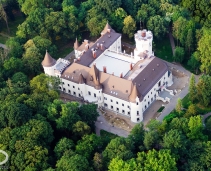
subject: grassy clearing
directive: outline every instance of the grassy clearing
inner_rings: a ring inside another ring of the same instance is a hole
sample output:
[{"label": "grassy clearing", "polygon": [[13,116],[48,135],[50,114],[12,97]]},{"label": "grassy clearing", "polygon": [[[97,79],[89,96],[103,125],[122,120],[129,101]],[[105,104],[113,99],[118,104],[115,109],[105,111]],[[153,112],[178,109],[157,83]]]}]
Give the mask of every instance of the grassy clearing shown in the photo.
[{"label": "grassy clearing", "polygon": [[[9,21],[8,26],[9,24],[10,34],[9,35],[11,36],[15,36],[16,35],[17,27],[22,23],[24,23],[22,22],[26,19],[22,16],[17,16],[19,17],[16,17],[14,21]],[[5,23],[5,27],[2,29],[2,33],[7,34],[8,35],[8,31]]]},{"label": "grassy clearing", "polygon": [[156,56],[160,58],[169,62],[173,62],[173,57],[172,50],[169,38],[167,35],[166,37],[165,37],[161,40],[157,40],[155,39],[154,41],[155,45],[154,49],[155,55]]},{"label": "grassy clearing", "polygon": [[0,35],[0,43],[5,44],[8,38],[9,37],[7,37]]},{"label": "grassy clearing", "polygon": [[66,47],[61,50],[59,50],[58,54],[58,58],[62,58],[66,57],[69,53],[73,51],[73,48],[67,47]]},{"label": "grassy clearing", "polygon": [[112,133],[108,132],[104,130],[100,130],[100,135],[103,137],[109,137],[109,139],[113,139],[119,136]]},{"label": "grassy clearing", "polygon": [[165,107],[163,106],[161,106],[158,110],[157,112],[162,112]]}]

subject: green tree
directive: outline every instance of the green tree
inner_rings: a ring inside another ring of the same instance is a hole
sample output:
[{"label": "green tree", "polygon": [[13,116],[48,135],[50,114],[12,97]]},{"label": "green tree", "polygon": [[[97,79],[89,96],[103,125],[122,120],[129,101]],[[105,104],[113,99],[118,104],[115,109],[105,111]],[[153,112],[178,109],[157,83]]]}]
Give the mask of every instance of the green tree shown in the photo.
[{"label": "green tree", "polygon": [[137,154],[138,156],[136,160],[138,165],[137,170],[148,170],[152,171],[163,170],[167,170],[176,171],[177,169],[176,165],[176,161],[174,157],[172,157],[170,150],[162,149],[158,151],[154,150],[149,150],[147,153],[143,152]]},{"label": "green tree", "polygon": [[88,159],[88,160],[92,160],[90,159],[93,158],[94,153],[98,151],[102,146],[102,142],[100,138],[101,137],[99,137],[95,134],[89,134],[91,135],[86,135],[82,137],[82,140],[80,140],[77,142],[76,149],[76,153],[82,155]]},{"label": "green tree", "polygon": [[196,84],[195,80],[195,76],[192,74],[190,78],[189,93],[189,97],[193,103],[196,98],[196,93],[197,95],[196,89],[196,85],[194,84]]},{"label": "green tree", "polygon": [[211,63],[210,63],[211,45],[210,38],[211,40],[211,29],[203,29],[203,35],[199,41],[198,44],[198,50],[200,54],[199,57],[200,57],[201,67],[200,66],[201,71],[206,73],[207,74],[211,74]]},{"label": "green tree", "polygon": [[211,90],[210,86],[211,82],[211,76],[207,75],[203,75],[199,78],[199,82],[198,82],[196,87],[197,89],[197,98],[202,105],[207,106],[210,104],[211,100]]},{"label": "green tree", "polygon": [[184,48],[180,47],[176,47],[175,49],[173,59],[174,57],[174,61],[182,63],[180,62],[183,62],[185,53],[184,50]]},{"label": "green tree", "polygon": [[138,171],[137,166],[137,164],[134,158],[131,159],[127,161],[122,161],[124,160],[120,159],[117,157],[118,158],[113,158],[110,163],[108,167],[109,169],[109,171]]},{"label": "green tree", "polygon": [[178,113],[181,114],[183,110],[182,100],[179,98],[178,98],[176,106],[176,108],[175,108]]},{"label": "green tree", "polygon": [[192,104],[190,105],[189,106],[184,116],[184,117],[188,117],[197,115],[198,113],[198,111],[196,105]]},{"label": "green tree", "polygon": [[200,62],[199,57],[200,55],[198,51],[194,52],[191,56],[191,57],[188,61],[188,63],[187,63],[190,68],[191,66],[191,69],[195,71],[196,74],[198,74],[198,70],[200,66]]},{"label": "green tree", "polygon": [[59,159],[60,159],[66,151],[71,150],[73,150],[75,146],[74,142],[70,139],[63,137],[65,138],[60,139],[58,143],[56,145],[54,149],[54,152],[58,160]]},{"label": "green tree", "polygon": [[95,125],[95,120],[96,122],[98,115],[99,117],[99,113],[97,111],[97,105],[95,104],[84,104],[80,106],[79,110],[79,114],[80,116],[82,121],[86,123],[91,127],[93,127],[94,123]]},{"label": "green tree", "polygon": [[28,83],[29,81],[26,75],[22,72],[16,72],[12,77],[12,82],[15,83],[20,82],[18,81],[23,82],[24,82]]},{"label": "green tree", "polygon": [[159,39],[161,39],[167,32],[167,28],[168,24],[164,18],[163,19],[160,15],[157,15],[150,17],[147,23],[147,28],[152,31],[155,37]]},{"label": "green tree", "polygon": [[110,142],[105,149],[102,154],[105,162],[106,162],[107,166],[108,164],[113,158],[118,157],[121,159],[126,160],[130,159],[134,156],[133,155],[132,151],[134,150],[134,146],[132,141],[129,139],[127,139],[122,137],[118,137],[116,138],[111,140]]},{"label": "green tree", "polygon": [[103,163],[102,154],[101,154],[97,152],[94,154],[93,161],[93,165],[95,170],[97,171],[101,171],[103,167]]},{"label": "green tree", "polygon": [[129,136],[127,137],[130,139],[134,142],[134,146],[137,148],[140,148],[138,147],[143,146],[144,134],[145,133],[143,123],[142,123],[135,125],[133,129],[131,131]]},{"label": "green tree", "polygon": [[144,140],[143,142],[146,149],[149,150],[156,147],[156,145],[158,145],[159,136],[157,131],[153,130],[152,131],[146,132],[145,131]]},{"label": "green tree", "polygon": [[84,137],[82,136],[86,135],[90,134],[91,130],[89,126],[85,123],[81,121],[76,122],[73,126],[73,133],[77,136]]},{"label": "green tree", "polygon": [[83,155],[75,154],[71,151],[66,151],[68,152],[65,152],[63,156],[62,156],[60,160],[58,160],[56,166],[58,171],[70,170],[73,171],[82,171],[89,170],[93,169],[89,167],[89,163],[88,161]]},{"label": "green tree", "polygon": [[122,30],[124,34],[128,35],[129,38],[132,38],[136,29],[136,23],[132,17],[133,16],[128,15],[130,16],[125,17],[124,20],[124,25],[123,30]]},{"label": "green tree", "polygon": [[188,125],[190,132],[187,134],[189,138],[195,140],[193,139],[198,140],[203,140],[207,138],[203,135],[202,130],[203,132],[203,126],[202,119],[200,115],[196,115],[198,116],[194,116],[190,117],[188,124]]}]

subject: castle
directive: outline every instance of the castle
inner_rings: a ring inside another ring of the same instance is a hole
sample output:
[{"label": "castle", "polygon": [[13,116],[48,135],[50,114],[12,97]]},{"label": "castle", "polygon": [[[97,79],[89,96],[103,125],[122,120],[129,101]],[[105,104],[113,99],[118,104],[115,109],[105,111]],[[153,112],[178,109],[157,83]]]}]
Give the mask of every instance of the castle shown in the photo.
[{"label": "castle", "polygon": [[81,98],[91,103],[96,103],[99,107],[103,107],[130,118],[132,122],[138,123],[143,120],[144,111],[148,108],[153,101],[155,101],[162,89],[172,84],[172,74],[168,69],[167,65],[160,59],[154,56],[152,49],[152,45],[153,35],[151,31],[143,30],[139,30],[134,36],[136,44],[136,48],[134,49],[134,53],[128,54],[122,52],[121,38],[121,34],[115,32],[107,22],[105,29],[101,32],[101,36],[94,44],[86,40],[79,46],[77,39],[74,44],[75,58],[73,63],[61,58],[56,61],[47,52],[42,63],[46,75],[59,77],[61,80],[60,90],[71,95]]}]

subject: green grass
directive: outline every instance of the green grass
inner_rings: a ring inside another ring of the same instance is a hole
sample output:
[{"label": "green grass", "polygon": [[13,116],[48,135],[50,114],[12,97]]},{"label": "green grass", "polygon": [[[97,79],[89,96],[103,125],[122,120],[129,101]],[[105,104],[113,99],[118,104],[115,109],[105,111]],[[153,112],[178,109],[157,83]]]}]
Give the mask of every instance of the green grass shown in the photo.
[{"label": "green grass", "polygon": [[[9,24],[10,34],[8,35],[12,36],[15,36],[16,35],[17,27],[22,23],[24,23],[22,22],[26,19],[22,16],[17,16],[19,17],[16,17],[14,21],[9,21],[9,22],[8,26]],[[8,34],[8,29],[7,31],[6,23],[5,26],[2,30],[2,33],[7,34]]]},{"label": "green grass", "polygon": [[163,106],[161,106],[158,110],[157,112],[162,112],[165,107]]},{"label": "green grass", "polygon": [[173,57],[172,50],[169,38],[167,35],[166,37],[165,37],[161,40],[156,40],[156,39],[154,40],[155,46],[153,49],[154,49],[155,55],[156,56],[160,58],[169,62],[173,62]]},{"label": "green grass", "polygon": [[60,50],[59,50],[58,54],[58,58],[62,58],[66,57],[69,53],[73,51],[73,48],[67,47],[64,48]]},{"label": "green grass", "polygon": [[113,139],[119,136],[112,133],[108,132],[104,130],[100,130],[100,135],[103,137],[109,137],[109,139]]},{"label": "green grass", "polygon": [[0,43],[5,44],[8,38],[9,37],[7,37],[0,35]]}]

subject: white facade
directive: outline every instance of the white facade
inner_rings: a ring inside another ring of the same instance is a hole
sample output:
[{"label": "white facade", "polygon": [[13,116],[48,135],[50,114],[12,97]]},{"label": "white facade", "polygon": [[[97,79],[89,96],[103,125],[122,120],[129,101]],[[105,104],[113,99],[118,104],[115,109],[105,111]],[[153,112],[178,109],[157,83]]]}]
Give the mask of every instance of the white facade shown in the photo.
[{"label": "white facade", "polygon": [[[155,100],[158,95],[159,91],[162,90],[162,87],[170,86],[173,82],[172,81],[172,74],[169,74],[168,70],[153,86],[140,100],[138,94],[132,103],[129,99],[125,100],[103,92],[103,89],[97,89],[84,83],[79,84],[72,81],[69,76],[65,76],[61,77],[62,73],[68,66],[71,67],[70,63],[63,59],[58,59],[56,63],[52,66],[47,67],[43,66],[45,73],[49,75],[54,76],[60,77],[61,81],[60,90],[71,95],[81,98],[86,101],[98,104],[99,107],[104,107],[117,113],[131,118],[131,121],[137,123],[142,121],[144,112],[151,104]],[[134,56],[125,54],[126,55],[122,54],[121,43],[121,36],[117,38],[111,46],[107,49],[91,63],[88,67],[90,67],[95,63],[99,61],[100,71],[104,72],[102,68],[107,65],[108,69],[112,70],[109,60],[103,57],[109,56],[116,59],[116,62],[112,62],[117,64],[112,69],[116,71],[109,71],[105,72],[113,76],[118,76],[120,72],[124,73],[122,79],[132,80],[135,79],[138,74],[142,72],[142,71],[152,60],[153,53],[152,48],[152,44],[153,36],[151,31],[142,30],[144,31],[139,31],[135,34],[136,48],[134,51]],[[139,60],[143,61],[140,65],[137,70],[131,72],[130,65],[131,63],[133,67]],[[123,67],[129,67],[123,72],[118,70],[120,63],[118,65],[118,60],[125,61],[120,64],[125,66]],[[82,55],[83,51],[75,49],[75,57],[77,58]],[[145,61],[144,63],[145,58],[149,58]],[[106,62],[100,61],[102,59]],[[147,57],[143,57],[144,54]],[[116,72],[116,74],[113,73]]]}]

